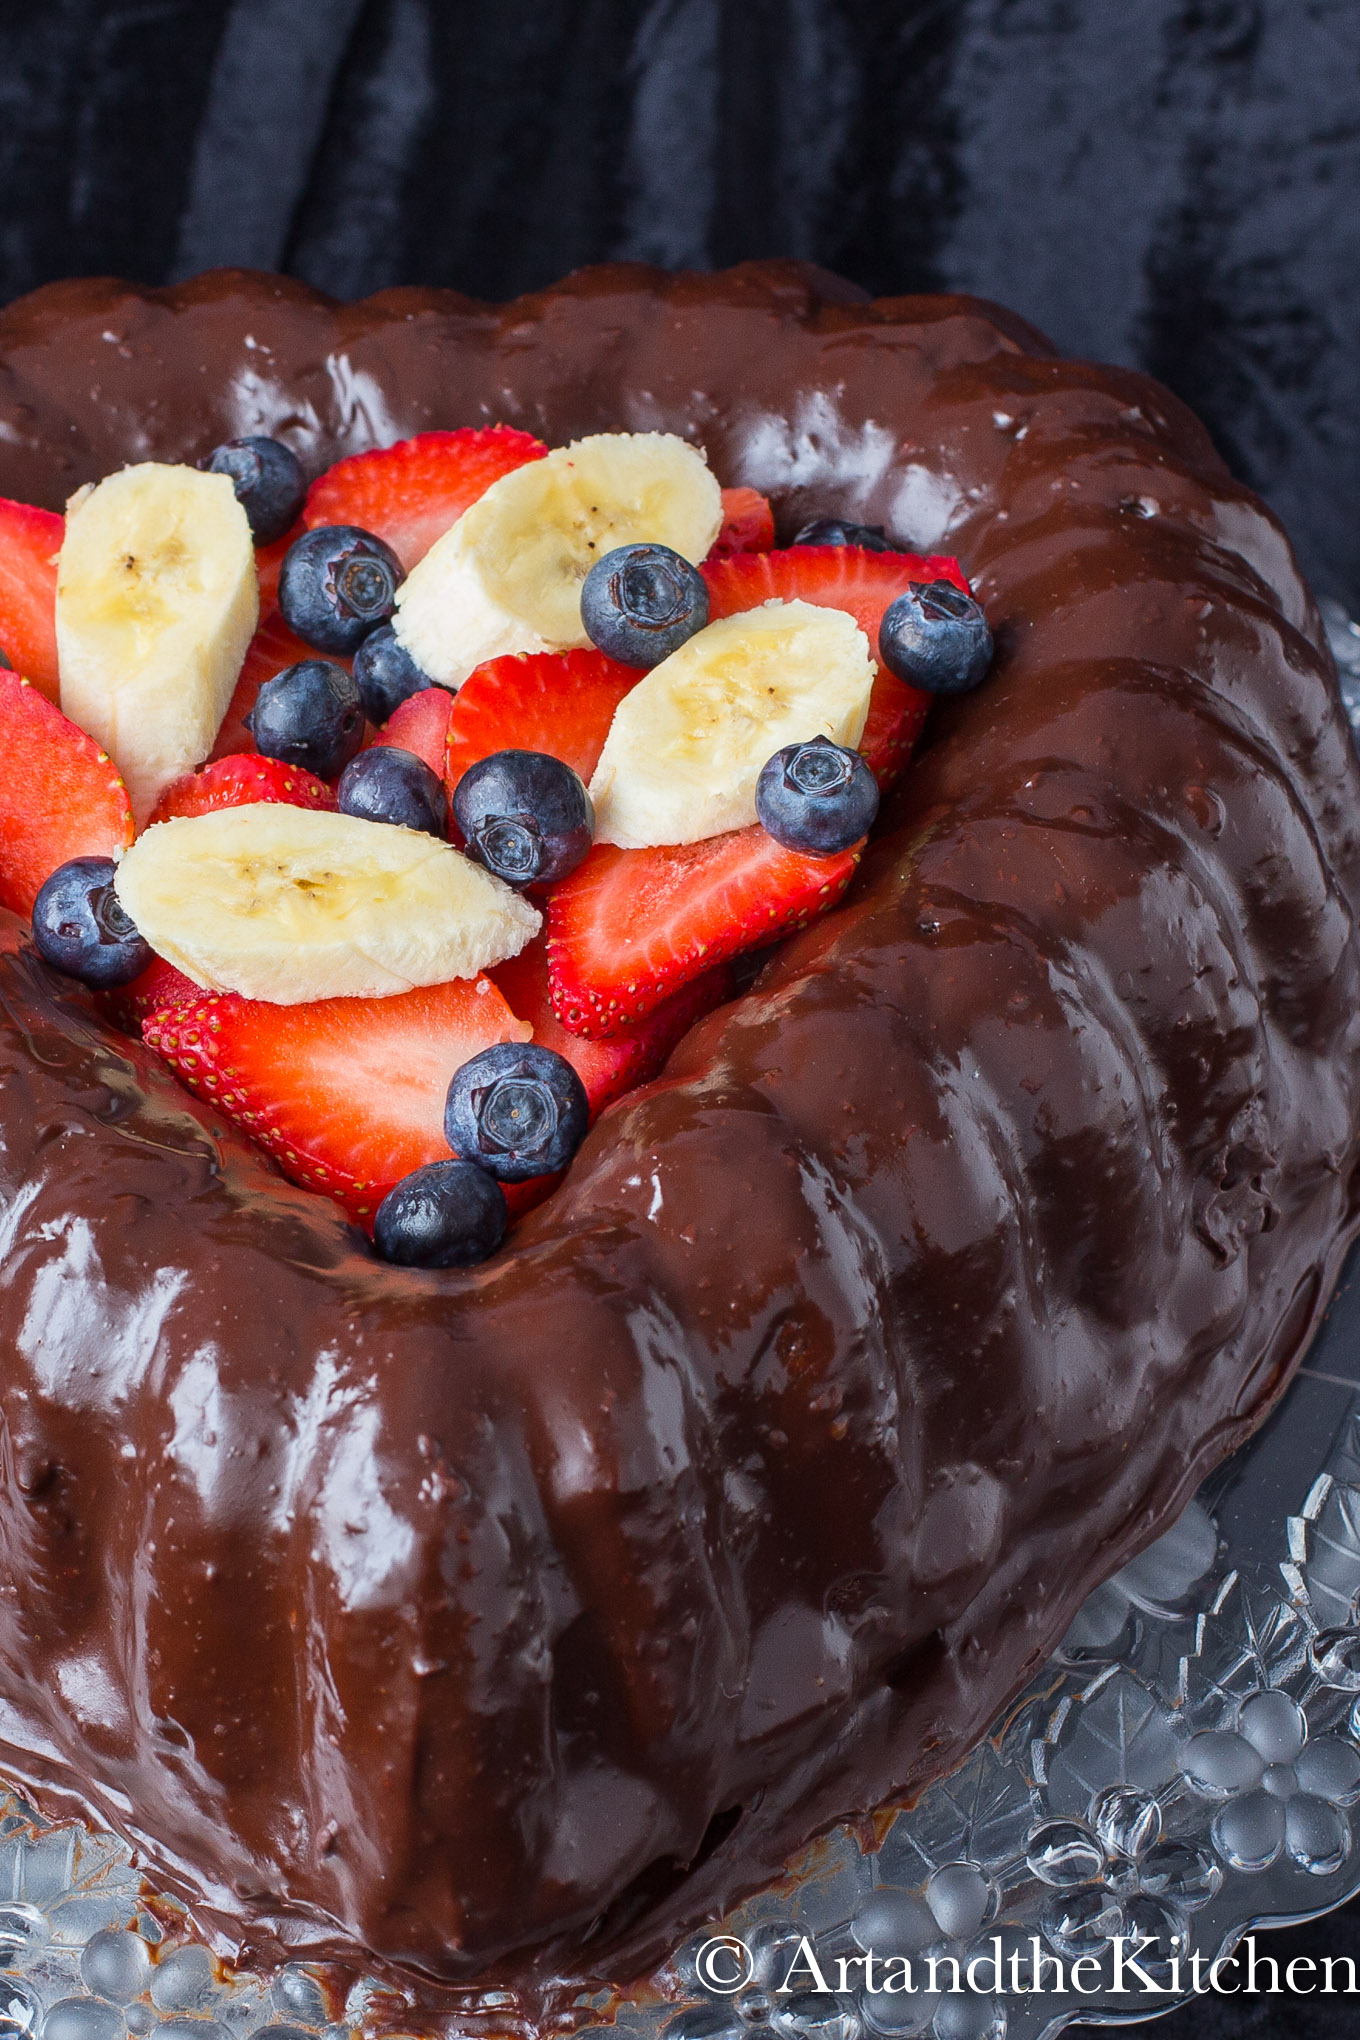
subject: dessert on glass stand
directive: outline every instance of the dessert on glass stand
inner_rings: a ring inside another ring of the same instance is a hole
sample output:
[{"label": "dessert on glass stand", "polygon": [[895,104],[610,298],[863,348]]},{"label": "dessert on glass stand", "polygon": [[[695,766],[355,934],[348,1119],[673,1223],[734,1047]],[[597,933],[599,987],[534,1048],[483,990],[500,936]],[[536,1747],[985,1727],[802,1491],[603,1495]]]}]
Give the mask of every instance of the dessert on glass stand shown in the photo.
[{"label": "dessert on glass stand", "polygon": [[581,1991],[625,1987],[835,1822],[914,1796],[961,1761],[1056,1644],[1085,1596],[1167,1528],[1205,1473],[1261,1423],[1309,1345],[1356,1224],[1359,783],[1320,621],[1284,535],[1174,398],[1140,374],[1063,360],[1021,319],[965,297],[875,301],[805,265],[763,262],[707,278],[603,268],[502,308],[412,289],[341,307],[285,280],[225,271],[161,293],[101,282],[53,285],[0,315],[0,899],[3,903],[0,1773],[44,1811],[112,1828],[225,1959],[266,1969],[300,1959],[381,1978],[419,2018],[531,2028],[568,2018]]}]

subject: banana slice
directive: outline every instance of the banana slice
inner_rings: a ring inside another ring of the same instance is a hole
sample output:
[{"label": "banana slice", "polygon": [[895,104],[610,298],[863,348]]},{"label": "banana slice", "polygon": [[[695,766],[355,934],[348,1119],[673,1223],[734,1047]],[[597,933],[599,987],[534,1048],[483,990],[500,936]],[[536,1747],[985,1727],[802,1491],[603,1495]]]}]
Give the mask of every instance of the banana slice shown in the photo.
[{"label": "banana slice", "polygon": [[130,794],[139,825],[170,781],[203,762],[212,748],[258,619],[258,587],[250,525],[228,476],[148,462],[125,469],[71,499],[58,565],[56,627],[62,710],[113,756]]},{"label": "banana slice", "polygon": [[616,711],[589,790],[596,809],[596,840],[631,848],[691,843],[756,821],[755,791],[760,770],[777,749],[821,735],[853,747],[862,736],[875,670],[866,635],[847,613],[797,601],[774,601],[710,624],[654,668],[624,697]]},{"label": "banana slice", "polygon": [[519,895],[452,847],[424,833],[324,811],[260,804],[170,820],[147,828],[120,863],[114,883],[119,900],[154,950],[203,987],[286,1005],[335,996],[380,997],[468,976],[517,954],[539,929],[541,916]]},{"label": "banana slice", "polygon": [[701,451],[673,434],[600,434],[575,442],[498,479],[433,546],[399,589],[394,627],[399,640],[425,675],[455,690],[477,665],[500,654],[587,645],[580,615],[580,585],[596,560],[619,545],[642,541],[664,543],[695,564],[705,557],[719,531],[722,516],[720,488]]}]

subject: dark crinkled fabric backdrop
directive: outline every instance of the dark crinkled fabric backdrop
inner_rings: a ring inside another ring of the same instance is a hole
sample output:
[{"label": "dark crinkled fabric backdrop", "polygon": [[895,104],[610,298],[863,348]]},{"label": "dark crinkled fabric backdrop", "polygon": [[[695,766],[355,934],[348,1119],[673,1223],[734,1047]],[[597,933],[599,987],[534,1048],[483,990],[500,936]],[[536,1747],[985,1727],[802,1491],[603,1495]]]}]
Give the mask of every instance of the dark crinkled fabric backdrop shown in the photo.
[{"label": "dark crinkled fabric backdrop", "polygon": [[[704,268],[762,254],[810,256],[877,293],[959,288],[1004,300],[1049,332],[1063,351],[1141,365],[1165,380],[1207,420],[1229,462],[1284,515],[1318,589],[1360,610],[1360,0],[481,0],[11,0],[0,9],[0,292],[6,299],[61,275],[116,272],[154,283],[224,262],[281,268],[342,297],[411,281],[501,298],[548,282],[575,265],[617,257]],[[1350,2035],[1358,2015],[1344,2000],[1202,2002],[1157,2028],[1169,2040],[1191,2035]],[[1279,1938],[1278,1953],[1360,1953],[1354,1910]]]},{"label": "dark crinkled fabric backdrop", "polygon": [[1064,351],[1143,365],[1166,380],[1204,416],[1230,460],[1285,516],[1318,588],[1360,609],[1360,10],[1357,0],[501,0],[13,0],[0,10],[0,287],[8,297],[61,274],[114,271],[153,282],[225,261],[283,268],[343,297],[410,280],[499,297],[542,284],[580,263],[618,257],[706,267],[766,253],[810,256],[880,293],[958,287],[1003,299],[1048,331]]}]

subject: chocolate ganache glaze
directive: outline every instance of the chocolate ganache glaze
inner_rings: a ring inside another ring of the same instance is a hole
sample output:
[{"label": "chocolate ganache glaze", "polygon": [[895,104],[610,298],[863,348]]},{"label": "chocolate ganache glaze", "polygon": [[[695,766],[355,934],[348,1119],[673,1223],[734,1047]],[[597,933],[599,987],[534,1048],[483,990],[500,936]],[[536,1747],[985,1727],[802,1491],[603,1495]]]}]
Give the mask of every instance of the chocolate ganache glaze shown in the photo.
[{"label": "chocolate ganache glaze", "polygon": [[1259,1422],[1309,1341],[1356,1214],[1360,782],[1313,607],[1282,532],[1174,398],[1138,374],[1065,361],[1017,318],[962,297],[872,302],[814,269],[771,262],[707,278],[610,267],[501,308],[412,289],[343,308],[287,281],[227,272],[152,294],[101,280],[48,287],[0,317],[0,491],[49,505],[129,459],[193,460],[231,433],[283,433],[311,465],[427,427],[507,421],[558,443],[591,430],[666,428],[703,443],[721,480],[769,492],[783,533],[832,512],[884,523],[906,545],[957,552],[984,600],[1000,649],[993,679],[935,720],[844,909],[782,947],[747,994],[694,1029],[659,1080],[607,1111],[557,1193],[478,1271],[425,1274],[381,1266],[328,1201],[285,1185],[249,1146],[36,960],[17,922],[4,933],[0,1319],[0,1767],[50,1805],[114,1824],[229,1951],[326,1950],[453,1985],[635,1977],[710,1910],[766,1879],[820,1826],[922,1787],[957,1761],[1055,1643],[1084,1594],[1163,1527],[1207,1470]]}]

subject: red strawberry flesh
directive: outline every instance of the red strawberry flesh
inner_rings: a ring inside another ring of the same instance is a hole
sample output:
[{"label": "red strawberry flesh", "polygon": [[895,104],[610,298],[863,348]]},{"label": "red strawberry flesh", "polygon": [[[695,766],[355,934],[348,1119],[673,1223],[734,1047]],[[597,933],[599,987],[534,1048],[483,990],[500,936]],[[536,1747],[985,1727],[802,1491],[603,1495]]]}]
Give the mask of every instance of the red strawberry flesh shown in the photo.
[{"label": "red strawberry flesh", "polygon": [[450,718],[454,703],[454,696],[444,687],[429,687],[411,696],[399,705],[374,741],[376,745],[404,749],[419,757],[438,775],[443,776]]},{"label": "red strawberry flesh", "polygon": [[133,821],[126,789],[109,756],[28,681],[16,673],[0,670],[0,905],[27,916],[43,883],[60,865],[77,856],[115,856],[133,841]]},{"label": "red strawberry flesh", "polygon": [[261,622],[266,621],[277,606],[277,590],[281,567],[289,549],[306,528],[300,517],[287,532],[267,545],[256,548],[256,567],[259,590]]},{"label": "red strawberry flesh", "polygon": [[707,971],[634,1025],[623,1029],[606,1040],[592,1040],[563,1028],[552,1007],[546,938],[540,936],[513,959],[489,972],[516,1016],[531,1023],[535,1042],[567,1058],[581,1077],[590,1103],[592,1119],[610,1103],[657,1074],[680,1039],[700,1019],[731,995],[731,972],[725,964]]},{"label": "red strawberry flesh", "polygon": [[338,998],[285,1007],[225,994],[156,1012],[145,1022],[144,1037],[189,1084],[258,1140],[291,1180],[337,1198],[355,1219],[368,1223],[387,1189],[417,1166],[450,1157],[442,1119],[449,1082],[461,1064],[488,1046],[530,1035],[493,984],[483,976],[378,999]]},{"label": "red strawberry flesh", "polygon": [[547,924],[552,1003],[560,1023],[570,1032],[602,1040],[633,1024],[706,970],[801,925],[836,902],[851,879],[863,846],[821,859],[783,848],[759,824],[690,845],[637,850],[597,844],[583,863],[549,895]]},{"label": "red strawberry flesh", "polygon": [[15,672],[26,678],[52,702],[59,702],[59,689],[55,617],[57,558],[64,538],[64,519],[59,514],[0,498],[0,645]]},{"label": "red strawberry flesh", "polygon": [[878,629],[885,609],[912,581],[948,580],[968,593],[968,583],[956,559],[949,556],[878,552],[851,546],[801,546],[760,553],[745,552],[705,562],[701,570],[709,589],[711,616],[715,618],[751,609],[771,599],[796,600],[849,611],[867,634],[874,657],[878,657]]},{"label": "red strawberry flesh", "polygon": [[751,487],[740,487],[721,490],[723,523],[708,557],[712,560],[723,558],[734,552],[766,552],[774,546],[775,530],[772,508],[767,498]]},{"label": "red strawberry flesh", "polygon": [[444,532],[498,479],[547,453],[547,447],[529,434],[503,426],[422,433],[386,448],[342,458],[313,484],[304,506],[303,523],[308,527],[351,523],[382,538],[394,549],[408,574]]},{"label": "red strawberry flesh", "polygon": [[[797,546],[764,553],[741,553],[705,562],[703,568],[713,619],[756,608],[770,599],[798,600],[848,611],[864,630],[877,661],[879,628],[884,612],[912,581],[946,579],[967,592],[969,584],[953,557],[874,552],[859,547]],[[929,707],[929,696],[895,678],[880,662],[860,747],[883,788],[893,783],[906,762]]]},{"label": "red strawberry flesh", "polygon": [[930,698],[921,690],[912,688],[880,665],[872,687],[866,721],[858,747],[884,792],[901,776],[925,720]]},{"label": "red strawberry flesh", "polygon": [[150,819],[154,823],[252,804],[283,804],[316,810],[334,810],[336,803],[331,789],[313,774],[282,761],[250,753],[228,755],[176,780],[162,795]]},{"label": "red strawberry flesh", "polygon": [[487,662],[469,676],[455,698],[449,722],[445,777],[451,792],[473,763],[504,749],[534,750],[562,759],[588,784],[595,769],[617,706],[642,676],[638,670],[626,666],[591,648],[568,651],[510,655]]},{"label": "red strawberry flesh", "polygon": [[148,968],[127,984],[99,995],[101,1005],[116,1025],[134,1035],[141,1035],[143,1021],[154,1013],[189,1003],[201,1002],[206,997],[205,990],[161,957],[154,957]]}]

